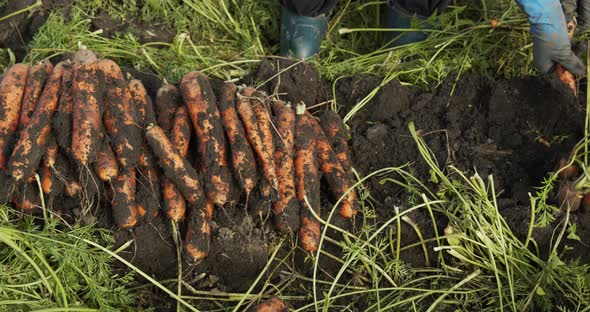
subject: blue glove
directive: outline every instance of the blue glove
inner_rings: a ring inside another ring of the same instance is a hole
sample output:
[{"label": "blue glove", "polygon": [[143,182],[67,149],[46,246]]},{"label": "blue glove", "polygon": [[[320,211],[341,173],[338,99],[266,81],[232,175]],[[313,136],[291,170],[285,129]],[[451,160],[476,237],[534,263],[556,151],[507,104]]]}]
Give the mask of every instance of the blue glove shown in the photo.
[{"label": "blue glove", "polygon": [[579,58],[573,53],[567,31],[566,21],[559,0],[516,0],[519,5],[527,15],[530,25],[533,42],[534,62],[537,69],[540,73],[545,74],[551,71],[556,63],[563,65],[566,69],[577,75],[582,75],[586,71],[585,66]]}]

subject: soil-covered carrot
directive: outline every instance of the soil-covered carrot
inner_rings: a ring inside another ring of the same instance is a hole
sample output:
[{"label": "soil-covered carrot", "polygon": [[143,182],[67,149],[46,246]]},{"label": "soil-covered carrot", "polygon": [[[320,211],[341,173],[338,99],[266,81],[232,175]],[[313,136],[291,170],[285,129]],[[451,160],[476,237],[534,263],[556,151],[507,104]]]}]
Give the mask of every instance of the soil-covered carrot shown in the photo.
[{"label": "soil-covered carrot", "polygon": [[53,184],[54,186],[52,168],[47,166],[44,163],[40,170],[41,185],[42,187],[43,193],[47,195],[52,193],[53,191]]},{"label": "soil-covered carrot", "polygon": [[278,183],[272,150],[267,150],[267,144],[263,141],[264,139],[263,135],[258,125],[257,117],[251,104],[249,99],[255,91],[253,88],[247,87],[242,89],[236,103],[236,109],[245,129],[248,140],[254,151],[260,164],[261,171],[264,178],[272,188],[276,190],[278,187]]},{"label": "soil-covered carrot", "polygon": [[180,93],[177,88],[173,85],[164,85],[159,89],[157,93],[155,109],[157,114],[157,121],[159,126],[167,133],[172,129],[172,124],[175,113],[181,102],[181,98]]},{"label": "soil-covered carrot", "polygon": [[318,158],[319,168],[328,183],[335,198],[337,200],[344,196],[340,204],[339,214],[344,218],[351,218],[358,213],[358,199],[356,191],[352,189],[354,182],[351,175],[345,171],[343,166],[339,161],[320,125],[311,115],[307,114],[308,118],[313,125],[315,130],[315,141]]},{"label": "soil-covered carrot", "polygon": [[47,82],[37,105],[28,125],[21,131],[19,139],[11,155],[8,167],[9,174],[17,182],[33,176],[34,172],[39,168],[39,164],[46,150],[47,141],[51,128],[51,120],[56,109],[57,105],[60,86],[65,66],[70,66],[64,62],[60,62],[53,70]]},{"label": "soil-covered carrot", "polygon": [[185,249],[190,259],[194,262],[200,261],[206,258],[210,251],[211,233],[211,222],[213,213],[214,203],[208,200],[206,200],[203,207],[191,206],[189,216],[187,223],[187,227],[185,239]]},{"label": "soil-covered carrot", "polygon": [[286,312],[288,311],[288,307],[285,303],[285,302],[280,299],[276,297],[272,297],[272,298],[266,300],[257,305],[252,311],[253,312]]},{"label": "soil-covered carrot", "polygon": [[208,79],[199,72],[194,71],[185,75],[182,80],[180,86],[180,90],[193,124],[198,142],[199,149],[200,168],[204,176],[205,187],[208,199],[220,206],[229,201],[232,178],[231,173],[228,166],[226,142],[219,112],[217,108],[215,95]]},{"label": "soil-covered carrot", "polygon": [[334,110],[326,110],[320,117],[320,124],[326,137],[331,145],[338,159],[348,174],[352,175],[351,169],[352,165],[351,162],[346,129],[342,120]]},{"label": "soil-covered carrot", "polygon": [[[268,110],[267,103],[268,105],[267,97],[265,94],[259,91],[255,91],[250,101],[254,111],[264,146],[264,149],[270,154],[270,166],[276,170],[276,166],[274,158],[272,154],[274,150],[274,145],[272,124]],[[276,201],[278,189],[278,179],[274,181],[267,180],[271,189],[272,190],[264,190],[265,193],[271,192],[270,198],[272,202]]]},{"label": "soil-covered carrot", "polygon": [[113,187],[112,213],[115,224],[121,229],[127,229],[133,227],[137,222],[137,208],[135,199],[136,185],[136,172],[135,168],[125,168],[119,172],[119,175],[112,181]]},{"label": "soil-covered carrot", "polygon": [[320,224],[318,220],[313,217],[312,210],[319,216],[320,214],[320,181],[317,158],[317,153],[315,149],[315,131],[311,117],[305,113],[305,105],[302,103],[297,105],[296,110],[297,116],[295,130],[295,177],[297,193],[297,197],[301,205],[300,216],[300,220],[299,237],[304,250],[312,252],[317,250],[319,246],[320,234]]},{"label": "soil-covered carrot", "polygon": [[138,116],[138,122],[140,127],[143,128],[150,124],[156,124],[156,119],[154,109],[151,98],[149,96],[143,84],[140,80],[134,79],[129,82],[129,88],[136,107],[137,107]]},{"label": "soil-covered carrot", "polygon": [[296,196],[295,183],[294,157],[295,155],[294,146],[295,124],[296,117],[294,109],[289,105],[282,105],[280,109],[277,109],[276,117],[277,136],[274,155],[275,157],[276,169],[279,185],[278,200],[273,204],[274,222],[276,228],[283,232],[288,231],[294,231],[299,228],[299,212],[300,206]]},{"label": "soil-covered carrot", "polygon": [[280,113],[280,112],[286,104],[284,101],[278,100],[272,100],[271,102],[271,106],[272,112],[274,116],[278,116]]},{"label": "soil-covered carrot", "polygon": [[127,83],[119,66],[111,60],[106,59],[98,61],[98,66],[103,74],[105,86],[104,106],[105,108],[103,120],[104,126],[113,143],[118,160],[121,166],[125,168],[130,168],[136,165],[140,155],[142,138],[142,131],[139,124],[138,111],[133,99]]},{"label": "soil-covered carrot", "polygon": [[[555,70],[558,78],[571,89],[574,95],[577,95],[577,87],[575,77],[571,72],[566,69],[559,63],[555,65]],[[575,33],[576,26],[576,22],[573,20],[567,23],[568,34],[570,41],[571,41]]]},{"label": "soil-covered carrot", "polygon": [[52,71],[54,66],[50,62],[46,61],[30,68],[27,78],[26,84],[22,101],[22,104],[20,116],[20,129],[25,128],[28,124],[39,99],[42,90],[46,80]]},{"label": "soil-covered carrot", "polygon": [[118,174],[119,170],[119,165],[116,158],[115,154],[111,146],[108,142],[104,141],[103,140],[102,145],[97,154],[95,165],[95,170],[100,180],[105,181],[110,181],[115,178]]},{"label": "soil-covered carrot", "polygon": [[156,166],[150,166],[148,167],[141,167],[138,171],[136,197],[137,204],[142,206],[144,213],[140,213],[141,216],[146,218],[149,223],[159,214],[161,198],[160,183],[160,172]]},{"label": "soil-covered carrot", "polygon": [[224,83],[222,89],[222,97],[218,103],[223,122],[223,125],[229,142],[232,158],[232,167],[239,184],[245,191],[248,195],[252,191],[256,184],[257,176],[256,163],[252,149],[247,139],[245,130],[237,114],[234,102],[237,89],[233,83]]},{"label": "soil-covered carrot", "polygon": [[16,138],[16,132],[18,128],[20,109],[21,111],[21,104],[27,79],[29,69],[30,65],[18,63],[9,68],[4,75],[0,85],[0,170],[5,170],[7,167],[8,159],[11,154],[12,147]]},{"label": "soil-covered carrot", "polygon": [[58,146],[65,151],[70,151],[72,144],[72,113],[73,109],[72,86],[73,69],[70,67],[64,69],[64,73],[62,78],[62,82],[57,109],[52,120],[52,130],[56,139]]},{"label": "soil-covered carrot", "polygon": [[72,153],[76,161],[84,167],[95,160],[96,152],[99,139],[99,133],[101,128],[102,104],[102,97],[99,79],[97,75],[97,59],[93,52],[86,49],[82,49],[75,54],[74,59],[72,86],[72,97],[73,101],[72,112],[72,143],[71,147]]},{"label": "soil-covered carrot", "polygon": [[172,180],[176,185],[186,200],[191,204],[197,204],[204,200],[204,194],[199,177],[197,173],[187,160],[180,156],[173,146],[171,142],[160,127],[153,125],[148,125],[146,132],[146,138],[154,153],[159,160],[160,165],[164,172],[165,176]]},{"label": "soil-covered carrot", "polygon": [[47,148],[45,153],[43,157],[43,162],[44,166],[51,168],[55,165],[55,163],[58,151],[58,146],[56,142],[55,138],[52,134],[52,132],[51,131],[47,139]]},{"label": "soil-covered carrot", "polygon": [[[176,110],[173,124],[170,135],[171,141],[179,155],[183,158],[187,157],[191,134],[191,124],[186,107],[182,106]],[[179,192],[173,181],[164,176],[162,181],[164,205],[164,209],[166,213],[172,220],[177,221],[184,219],[186,208],[186,204],[183,196]]]}]

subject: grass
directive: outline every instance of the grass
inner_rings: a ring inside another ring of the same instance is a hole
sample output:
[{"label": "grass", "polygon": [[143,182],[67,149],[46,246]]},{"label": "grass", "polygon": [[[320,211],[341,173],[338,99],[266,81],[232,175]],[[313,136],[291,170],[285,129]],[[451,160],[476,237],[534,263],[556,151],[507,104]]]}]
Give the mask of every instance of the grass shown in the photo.
[{"label": "grass", "polygon": [[[440,167],[423,140],[410,124],[409,130],[435,179],[429,182],[417,180],[410,164],[381,169],[358,179],[357,187],[363,199],[363,221],[352,231],[337,227],[332,220],[337,206],[317,217],[323,225],[321,249],[307,257],[304,265],[313,269],[311,274],[303,273],[293,261],[297,243],[280,239],[269,242],[269,262],[245,293],[199,290],[181,277],[158,281],[123,259],[109,245],[113,240],[110,232],[87,226],[66,227],[52,215],[39,220],[0,206],[0,306],[16,311],[42,310],[49,311],[122,311],[135,309],[138,295],[154,286],[178,303],[177,310],[241,311],[273,295],[281,296],[298,311],[355,311],[362,308],[366,311],[524,311],[587,311],[590,304],[590,269],[588,265],[565,261],[563,252],[568,239],[577,239],[569,213],[556,221],[557,208],[547,203],[557,174],[550,175],[532,198],[527,237],[517,237],[499,211],[493,177],[468,176],[452,166]],[[176,82],[187,71],[199,69],[210,75],[229,80],[236,80],[250,73],[262,59],[277,53],[279,10],[276,0],[203,0],[150,0],[138,1],[92,0],[76,1],[68,16],[53,11],[30,44],[26,61],[34,62],[71,53],[83,45],[106,57],[140,70],[152,71],[171,82]],[[316,64],[323,78],[335,81],[347,75],[369,74],[383,77],[382,83],[343,118],[350,121],[386,83],[394,79],[410,85],[434,87],[445,81],[455,82],[466,71],[476,71],[495,77],[515,77],[534,73],[527,22],[513,0],[458,1],[439,18],[439,28],[432,30],[428,41],[387,49],[382,47],[383,29],[378,28],[382,2],[342,0],[332,18],[318,58],[308,60]],[[137,34],[121,33],[106,39],[100,29],[94,29],[92,19],[102,14],[133,26],[141,23],[176,33],[169,42],[141,42]],[[383,184],[392,183],[403,187],[410,196],[406,205],[390,207],[393,217],[378,221],[370,194],[362,185],[369,179],[379,179]],[[558,222],[548,258],[541,255],[534,234],[539,228]],[[427,216],[433,225],[448,220],[444,228],[434,227],[434,235],[425,235],[413,219],[417,212]],[[403,253],[414,247],[418,248],[430,265],[418,268],[403,260]],[[572,156],[571,161],[588,168],[587,137]],[[0,71],[17,61],[10,50],[0,48]],[[114,259],[124,264],[133,274],[119,276],[113,273]],[[407,235],[416,235],[416,244],[404,246],[401,240]],[[335,264],[336,271],[330,273],[322,264],[328,260]],[[133,275],[145,278],[148,282],[142,286],[133,282]],[[489,20],[495,17],[500,23],[493,28]],[[266,273],[282,276],[279,280],[269,278]],[[586,115],[586,134],[590,123]]]}]

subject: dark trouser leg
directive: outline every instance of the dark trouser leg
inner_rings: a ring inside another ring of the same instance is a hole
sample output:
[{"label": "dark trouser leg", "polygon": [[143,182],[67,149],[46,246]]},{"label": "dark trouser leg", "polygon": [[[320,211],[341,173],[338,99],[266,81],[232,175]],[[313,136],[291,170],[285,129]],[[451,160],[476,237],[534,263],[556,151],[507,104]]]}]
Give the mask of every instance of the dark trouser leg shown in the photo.
[{"label": "dark trouser leg", "polygon": [[279,1],[283,7],[298,15],[302,16],[311,17],[316,17],[324,14],[328,15],[332,9],[336,6],[339,0],[279,0]]},{"label": "dark trouser leg", "polygon": [[329,14],[339,0],[280,0],[282,5],[280,55],[304,59],[312,56],[318,53],[327,28]]}]

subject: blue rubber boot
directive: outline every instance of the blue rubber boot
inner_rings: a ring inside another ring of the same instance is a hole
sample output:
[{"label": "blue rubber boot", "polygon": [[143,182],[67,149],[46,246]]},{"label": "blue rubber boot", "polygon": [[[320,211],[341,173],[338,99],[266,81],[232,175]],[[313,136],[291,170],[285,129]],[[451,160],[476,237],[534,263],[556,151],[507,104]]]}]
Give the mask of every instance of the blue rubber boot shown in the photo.
[{"label": "blue rubber boot", "polygon": [[281,56],[303,59],[309,58],[319,52],[321,43],[325,35],[327,29],[328,19],[326,15],[315,17],[300,16],[283,7],[282,10],[281,22],[280,53]]},{"label": "blue rubber boot", "polygon": [[[410,28],[432,29],[433,25],[424,21],[428,18],[426,17],[408,12],[396,4],[388,5],[385,13],[384,20],[385,28],[400,29],[412,29]],[[420,31],[387,31],[385,34],[385,43],[388,48],[409,44],[422,41],[426,39],[428,35],[428,33]],[[412,22],[414,18],[418,19],[414,23],[414,27],[412,27]]]}]

